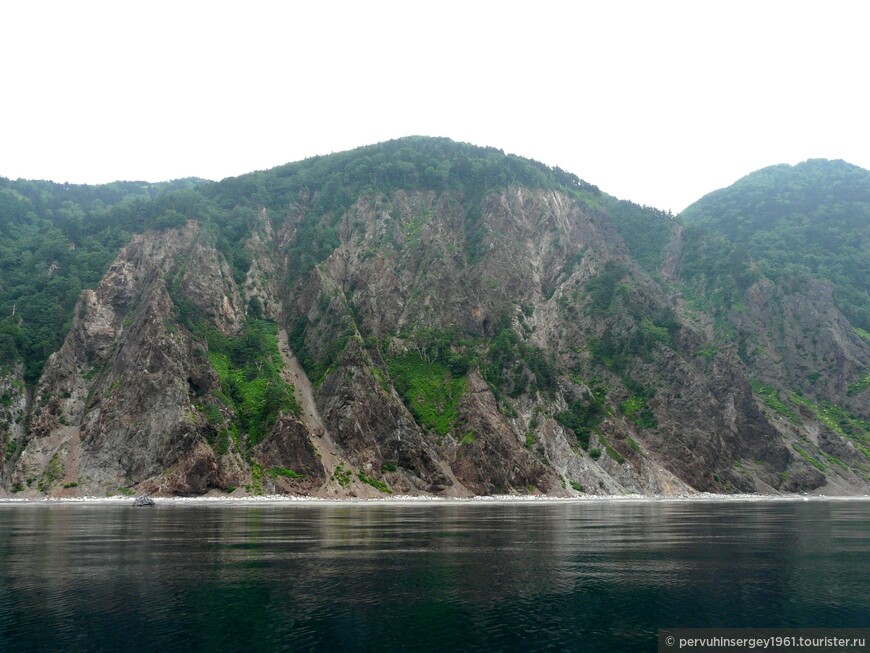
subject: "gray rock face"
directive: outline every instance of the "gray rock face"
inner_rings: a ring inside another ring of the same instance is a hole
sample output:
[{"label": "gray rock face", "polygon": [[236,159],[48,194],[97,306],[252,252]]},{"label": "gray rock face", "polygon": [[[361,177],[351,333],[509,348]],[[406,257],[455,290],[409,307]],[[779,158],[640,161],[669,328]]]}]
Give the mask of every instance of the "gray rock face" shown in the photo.
[{"label": "gray rock face", "polygon": [[136,507],[146,507],[155,505],[154,500],[150,497],[146,495],[139,495],[134,501],[133,505]]},{"label": "gray rock face", "polygon": [[766,279],[758,282],[747,290],[748,304],[745,312],[735,312],[733,319],[741,330],[750,364],[759,379],[772,384],[785,378],[787,387],[798,390],[819,401],[827,401],[846,408],[863,419],[870,419],[870,403],[858,393],[850,393],[849,385],[859,380],[870,368],[870,343],[858,335],[835,305],[833,287],[822,281],[807,279],[799,286],[777,286]]},{"label": "gray rock face", "polygon": [[124,248],[96,290],[83,291],[71,330],[61,349],[51,356],[35,393],[34,403],[38,408],[31,417],[31,428],[23,439],[21,452],[10,472],[13,487],[44,490],[74,485],[78,490],[104,493],[145,482],[172,492],[206,491],[222,470],[210,449],[197,446],[207,439],[206,424],[191,409],[191,399],[219,386],[204,351],[186,330],[176,326],[176,305],[167,288],[185,288],[185,299],[213,316],[216,327],[228,330],[236,329],[238,297],[227,265],[203,241],[198,225],[190,223],[183,229],[137,236]]}]

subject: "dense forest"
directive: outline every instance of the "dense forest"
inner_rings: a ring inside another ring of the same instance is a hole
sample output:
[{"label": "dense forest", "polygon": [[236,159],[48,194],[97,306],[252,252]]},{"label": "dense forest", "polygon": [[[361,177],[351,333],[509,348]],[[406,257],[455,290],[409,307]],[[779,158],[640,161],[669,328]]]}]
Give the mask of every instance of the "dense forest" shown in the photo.
[{"label": "dense forest", "polygon": [[684,222],[721,235],[726,241],[747,252],[757,263],[762,272],[774,280],[792,279],[799,283],[802,274],[829,280],[835,286],[838,305],[854,326],[870,332],[870,172],[845,161],[807,160],[795,166],[781,165],[769,167],[750,174],[729,187],[711,193],[689,207],[680,216]]}]

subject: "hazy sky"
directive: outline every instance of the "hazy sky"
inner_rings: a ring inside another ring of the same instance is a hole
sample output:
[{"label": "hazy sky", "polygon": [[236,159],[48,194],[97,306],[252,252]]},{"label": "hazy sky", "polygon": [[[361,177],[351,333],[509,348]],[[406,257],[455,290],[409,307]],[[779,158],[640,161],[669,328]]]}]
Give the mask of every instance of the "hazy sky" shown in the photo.
[{"label": "hazy sky", "polygon": [[0,89],[0,176],[88,183],[127,179],[154,181],[193,176],[215,179],[412,134],[439,136],[494,147],[559,166],[617,196],[674,211],[762,166],[817,157],[840,158],[870,169],[870,37],[870,2],[695,0],[691,1],[457,2],[344,2],[170,1],[51,2],[6,0],[0,6]]}]

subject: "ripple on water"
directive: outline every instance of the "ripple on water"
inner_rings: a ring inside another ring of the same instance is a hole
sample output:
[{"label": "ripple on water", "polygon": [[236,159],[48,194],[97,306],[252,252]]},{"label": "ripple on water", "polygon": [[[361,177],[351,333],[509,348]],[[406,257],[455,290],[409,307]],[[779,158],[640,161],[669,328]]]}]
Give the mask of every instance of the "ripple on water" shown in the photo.
[{"label": "ripple on water", "polygon": [[607,650],[650,647],[660,626],[795,626],[870,627],[870,527],[866,502],[750,502],[499,503],[354,505],[268,504],[213,506],[174,504],[136,511],[121,505],[2,506],[0,534],[0,650],[151,650],[356,649],[405,650]]}]

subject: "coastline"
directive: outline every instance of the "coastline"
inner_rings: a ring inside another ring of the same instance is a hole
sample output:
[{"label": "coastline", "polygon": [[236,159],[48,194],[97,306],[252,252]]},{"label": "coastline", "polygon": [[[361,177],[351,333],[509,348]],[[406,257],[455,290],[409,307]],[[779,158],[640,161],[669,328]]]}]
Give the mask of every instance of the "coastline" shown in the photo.
[{"label": "coastline", "polygon": [[[463,498],[447,497],[410,496],[375,498],[325,498],[304,496],[271,495],[234,497],[230,496],[190,497],[151,497],[156,505],[168,505],[172,506],[195,505],[213,506],[222,505],[246,506],[251,505],[318,505],[322,506],[375,505],[431,505],[448,506],[452,505],[561,504],[605,503],[704,503],[761,502],[791,502],[870,501],[870,495],[779,495],[741,494],[733,495],[702,493],[690,495],[597,495],[566,497],[499,495],[487,495]],[[39,505],[107,505],[133,506],[134,496],[115,496],[109,497],[85,496],[81,497],[53,497],[31,498],[0,497],[0,506]]]}]

